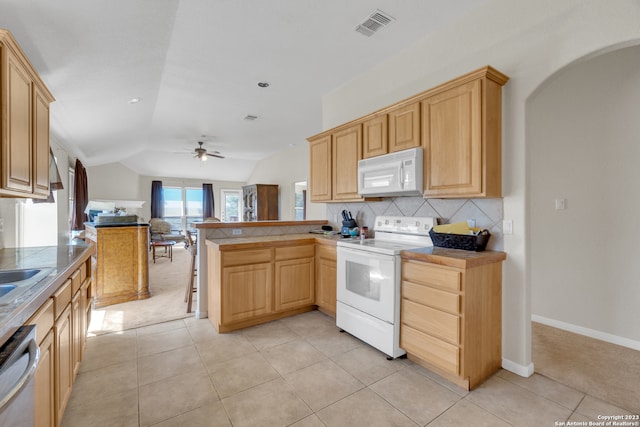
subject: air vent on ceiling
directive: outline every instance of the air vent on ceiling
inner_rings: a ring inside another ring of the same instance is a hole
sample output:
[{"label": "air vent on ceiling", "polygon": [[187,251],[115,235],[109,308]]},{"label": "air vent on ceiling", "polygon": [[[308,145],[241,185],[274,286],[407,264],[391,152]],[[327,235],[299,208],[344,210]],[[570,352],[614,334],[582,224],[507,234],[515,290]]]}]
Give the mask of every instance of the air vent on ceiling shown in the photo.
[{"label": "air vent on ceiling", "polygon": [[366,20],[356,27],[356,31],[368,37],[369,37],[392,22],[395,19],[381,10],[377,10],[369,16]]},{"label": "air vent on ceiling", "polygon": [[252,115],[249,114],[244,117],[244,120],[250,121],[254,121],[254,120],[258,119],[258,116]]}]

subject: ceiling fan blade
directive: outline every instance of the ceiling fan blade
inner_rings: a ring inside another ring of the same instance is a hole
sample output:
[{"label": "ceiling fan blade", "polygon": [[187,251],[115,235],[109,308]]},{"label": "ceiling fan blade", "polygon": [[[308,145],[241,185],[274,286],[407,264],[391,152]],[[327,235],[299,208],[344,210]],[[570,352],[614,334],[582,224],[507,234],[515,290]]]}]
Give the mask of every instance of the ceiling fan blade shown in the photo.
[{"label": "ceiling fan blade", "polygon": [[226,158],[225,157],[219,154],[207,153],[206,154],[207,156],[214,157],[222,159]]}]

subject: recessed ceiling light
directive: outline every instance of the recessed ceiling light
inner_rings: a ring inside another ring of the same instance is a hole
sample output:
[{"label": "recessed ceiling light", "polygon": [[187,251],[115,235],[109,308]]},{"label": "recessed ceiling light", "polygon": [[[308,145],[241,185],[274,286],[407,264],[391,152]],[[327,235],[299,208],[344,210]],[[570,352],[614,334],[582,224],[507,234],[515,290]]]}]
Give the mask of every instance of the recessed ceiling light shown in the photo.
[{"label": "recessed ceiling light", "polygon": [[262,88],[266,88],[270,86],[271,85],[267,82],[259,82],[257,85]]},{"label": "recessed ceiling light", "polygon": [[128,101],[129,104],[135,104],[141,102],[142,98],[133,98]]}]

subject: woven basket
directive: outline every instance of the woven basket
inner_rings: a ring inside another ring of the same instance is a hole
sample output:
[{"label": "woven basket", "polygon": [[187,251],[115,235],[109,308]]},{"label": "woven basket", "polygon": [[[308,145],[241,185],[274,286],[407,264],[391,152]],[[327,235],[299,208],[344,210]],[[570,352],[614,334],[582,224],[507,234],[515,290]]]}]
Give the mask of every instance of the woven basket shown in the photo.
[{"label": "woven basket", "polygon": [[442,233],[434,232],[432,228],[429,232],[431,238],[434,246],[453,249],[459,249],[479,252],[484,251],[491,235],[487,229],[483,230],[477,235],[466,235],[447,233]]}]

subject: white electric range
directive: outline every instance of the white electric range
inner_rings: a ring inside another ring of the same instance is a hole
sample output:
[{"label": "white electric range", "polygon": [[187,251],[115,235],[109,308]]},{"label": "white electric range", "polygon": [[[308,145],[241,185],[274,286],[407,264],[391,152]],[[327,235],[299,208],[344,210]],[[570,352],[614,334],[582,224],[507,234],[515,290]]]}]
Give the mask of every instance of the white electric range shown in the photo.
[{"label": "white electric range", "polygon": [[395,358],[406,354],[399,346],[401,266],[400,251],[433,245],[428,232],[437,222],[437,218],[427,217],[402,217],[380,216],[374,221],[375,239],[345,239],[337,242],[337,296],[336,323],[338,327],[362,340],[388,355],[388,358]]}]

